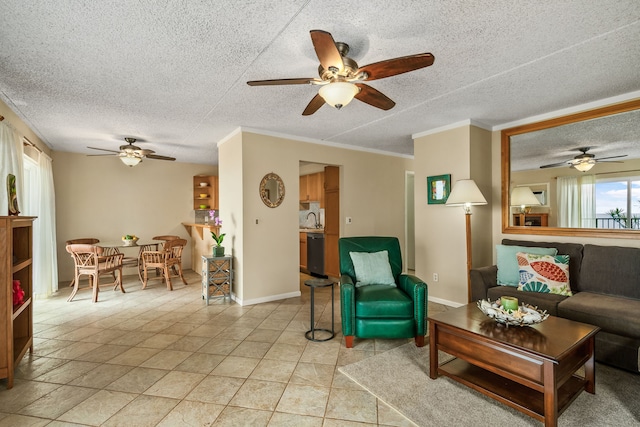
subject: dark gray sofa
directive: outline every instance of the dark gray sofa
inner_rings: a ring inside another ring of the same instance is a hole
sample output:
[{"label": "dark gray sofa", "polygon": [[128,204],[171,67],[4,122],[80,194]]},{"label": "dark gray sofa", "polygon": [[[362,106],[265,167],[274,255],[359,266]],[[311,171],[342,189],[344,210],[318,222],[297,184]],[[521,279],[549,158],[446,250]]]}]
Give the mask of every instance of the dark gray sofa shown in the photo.
[{"label": "dark gray sofa", "polygon": [[502,296],[515,296],[522,302],[536,306],[552,315],[598,326],[602,329],[596,336],[596,360],[622,368],[636,373],[640,373],[640,249],[637,248],[568,243],[523,241],[504,239],[502,244],[532,247],[552,247],[557,249],[559,254],[569,254],[569,274],[570,286],[574,295],[570,297],[544,293],[519,291],[514,287],[497,285],[497,265],[471,269],[472,300],[487,299],[495,300]]}]

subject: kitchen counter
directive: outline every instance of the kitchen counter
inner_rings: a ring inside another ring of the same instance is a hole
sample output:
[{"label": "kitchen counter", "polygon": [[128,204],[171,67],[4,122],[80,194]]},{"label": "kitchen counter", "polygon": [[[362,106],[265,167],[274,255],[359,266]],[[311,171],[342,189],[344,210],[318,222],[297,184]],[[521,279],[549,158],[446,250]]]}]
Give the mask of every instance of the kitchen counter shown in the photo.
[{"label": "kitchen counter", "polygon": [[301,228],[300,227],[299,232],[304,233],[324,233],[324,229],[322,228]]}]

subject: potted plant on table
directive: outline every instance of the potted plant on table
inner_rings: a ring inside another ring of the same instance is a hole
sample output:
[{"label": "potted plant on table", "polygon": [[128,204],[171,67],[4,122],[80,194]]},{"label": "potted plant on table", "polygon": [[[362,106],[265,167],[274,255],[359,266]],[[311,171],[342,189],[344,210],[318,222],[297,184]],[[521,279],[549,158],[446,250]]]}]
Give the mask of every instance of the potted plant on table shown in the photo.
[{"label": "potted plant on table", "polygon": [[[212,237],[216,244],[213,248],[213,257],[223,257],[225,254],[225,249],[222,245],[225,235],[224,233],[217,235],[215,231],[211,231]],[[216,210],[209,210],[209,216],[213,221],[215,227],[221,227],[222,221],[216,214]]]}]

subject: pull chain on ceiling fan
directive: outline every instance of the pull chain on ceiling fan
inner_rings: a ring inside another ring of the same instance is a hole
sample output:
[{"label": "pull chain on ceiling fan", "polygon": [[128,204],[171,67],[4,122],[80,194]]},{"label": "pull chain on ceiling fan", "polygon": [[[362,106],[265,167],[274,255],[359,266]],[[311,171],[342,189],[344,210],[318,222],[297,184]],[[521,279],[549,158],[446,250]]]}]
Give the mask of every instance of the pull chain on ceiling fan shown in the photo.
[{"label": "pull chain on ceiling fan", "polygon": [[310,84],[322,86],[304,110],[302,114],[306,116],[315,113],[325,102],[338,110],[350,103],[354,98],[380,109],[389,110],[395,106],[395,102],[379,91],[362,82],[380,79],[397,75],[427,67],[433,64],[435,57],[429,53],[423,53],[381,61],[361,67],[352,59],[348,57],[349,47],[346,43],[335,42],[331,34],[321,30],[311,30],[310,34],[315,51],[320,62],[318,69],[320,78],[296,78],[250,81],[246,83],[251,86]]}]

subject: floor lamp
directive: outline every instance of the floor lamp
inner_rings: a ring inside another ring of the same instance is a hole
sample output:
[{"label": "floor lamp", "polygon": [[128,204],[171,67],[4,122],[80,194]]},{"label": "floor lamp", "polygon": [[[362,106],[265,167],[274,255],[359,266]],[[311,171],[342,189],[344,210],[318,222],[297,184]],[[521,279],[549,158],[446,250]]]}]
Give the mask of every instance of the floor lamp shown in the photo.
[{"label": "floor lamp", "polygon": [[466,219],[466,241],[467,263],[468,302],[471,302],[471,290],[470,271],[472,267],[472,254],[471,225],[470,221],[471,215],[471,205],[484,205],[488,203],[474,181],[470,179],[457,180],[446,202],[446,206],[463,206]]}]

